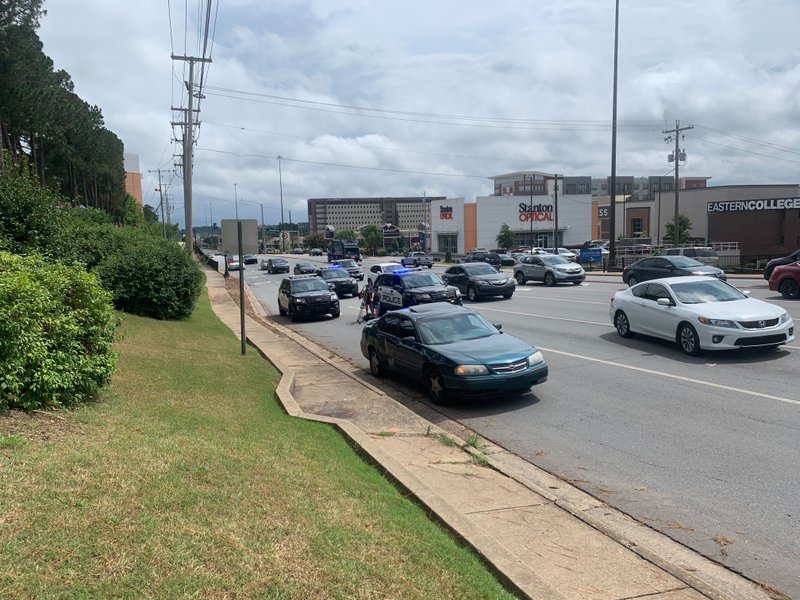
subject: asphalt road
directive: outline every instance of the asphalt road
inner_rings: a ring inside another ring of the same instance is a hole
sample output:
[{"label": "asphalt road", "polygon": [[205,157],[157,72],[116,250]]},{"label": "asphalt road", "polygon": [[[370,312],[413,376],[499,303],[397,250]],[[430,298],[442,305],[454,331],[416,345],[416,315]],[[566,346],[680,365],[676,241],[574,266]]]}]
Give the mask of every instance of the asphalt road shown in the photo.
[{"label": "asphalt road", "polygon": [[[541,348],[550,366],[550,379],[527,394],[505,400],[458,405],[437,409],[487,438],[715,560],[795,598],[800,598],[800,479],[800,341],[776,350],[752,350],[687,357],[671,343],[645,338],[621,339],[611,325],[607,309],[612,291],[623,288],[621,281],[592,276],[582,285],[551,288],[535,283],[519,286],[512,300],[463,301],[509,332]],[[274,317],[369,371],[358,347],[362,327],[355,323],[360,300],[343,299],[341,318],[295,323],[279,316]],[[250,264],[244,273],[253,291],[277,315],[277,288],[282,276],[269,275]],[[763,279],[732,281],[756,297],[784,306],[800,325],[800,302],[787,301],[767,289]],[[418,399],[423,397],[418,386],[400,382],[399,388]]]}]

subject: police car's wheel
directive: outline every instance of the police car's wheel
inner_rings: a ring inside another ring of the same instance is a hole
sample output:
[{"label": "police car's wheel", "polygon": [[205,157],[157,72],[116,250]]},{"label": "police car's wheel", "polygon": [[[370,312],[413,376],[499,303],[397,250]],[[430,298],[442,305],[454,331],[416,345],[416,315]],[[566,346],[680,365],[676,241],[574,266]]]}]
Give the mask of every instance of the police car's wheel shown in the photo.
[{"label": "police car's wheel", "polygon": [[434,367],[431,367],[426,373],[425,381],[429,397],[434,404],[441,405],[446,403],[447,399],[447,392],[440,371]]},{"label": "police car's wheel", "polygon": [[296,322],[297,320],[297,316],[292,306],[290,305],[288,310],[289,316],[292,322]]},{"label": "police car's wheel", "polygon": [[341,311],[337,310],[331,313],[333,318],[339,318],[340,314],[340,312]]},{"label": "police car's wheel", "polygon": [[384,369],[382,365],[375,349],[370,347],[369,353],[369,357],[370,371],[373,376],[378,377],[382,377],[384,373]]},{"label": "police car's wheel", "polygon": [[286,316],[287,313],[286,312],[279,303],[278,307],[279,313],[282,316]]}]

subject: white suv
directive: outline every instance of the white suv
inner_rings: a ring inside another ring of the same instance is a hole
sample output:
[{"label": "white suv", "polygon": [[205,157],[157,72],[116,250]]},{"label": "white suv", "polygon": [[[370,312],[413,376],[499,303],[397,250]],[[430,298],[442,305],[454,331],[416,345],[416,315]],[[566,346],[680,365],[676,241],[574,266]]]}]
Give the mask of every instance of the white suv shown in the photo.
[{"label": "white suv", "polygon": [[407,268],[396,262],[388,262],[386,263],[379,263],[371,266],[367,277],[368,285],[373,285],[378,276],[383,273],[391,273],[397,270]]}]

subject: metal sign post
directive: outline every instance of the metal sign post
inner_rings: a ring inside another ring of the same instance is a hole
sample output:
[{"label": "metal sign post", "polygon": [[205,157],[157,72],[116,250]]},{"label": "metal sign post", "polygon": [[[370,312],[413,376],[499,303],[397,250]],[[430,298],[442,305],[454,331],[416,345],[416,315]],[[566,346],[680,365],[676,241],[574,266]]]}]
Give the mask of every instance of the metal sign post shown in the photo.
[{"label": "metal sign post", "polygon": [[[239,297],[241,328],[241,352],[243,356],[246,351],[245,312],[244,281],[244,252],[255,254],[258,252],[258,227],[256,219],[246,219],[238,220],[222,219],[223,239],[223,251],[226,256],[237,251],[239,259]],[[236,246],[232,246],[235,239]]]}]

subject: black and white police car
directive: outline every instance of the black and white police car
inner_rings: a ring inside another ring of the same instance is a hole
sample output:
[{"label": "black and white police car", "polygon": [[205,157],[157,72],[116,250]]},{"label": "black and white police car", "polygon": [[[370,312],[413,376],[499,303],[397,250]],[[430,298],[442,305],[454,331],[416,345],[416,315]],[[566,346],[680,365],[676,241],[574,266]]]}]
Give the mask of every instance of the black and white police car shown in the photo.
[{"label": "black and white police car", "polygon": [[438,274],[427,271],[404,269],[400,269],[392,272],[380,274],[375,281],[378,297],[378,310],[381,315],[387,311],[421,304],[437,302],[447,302],[451,304],[462,305],[461,294],[457,288],[446,284]]}]

